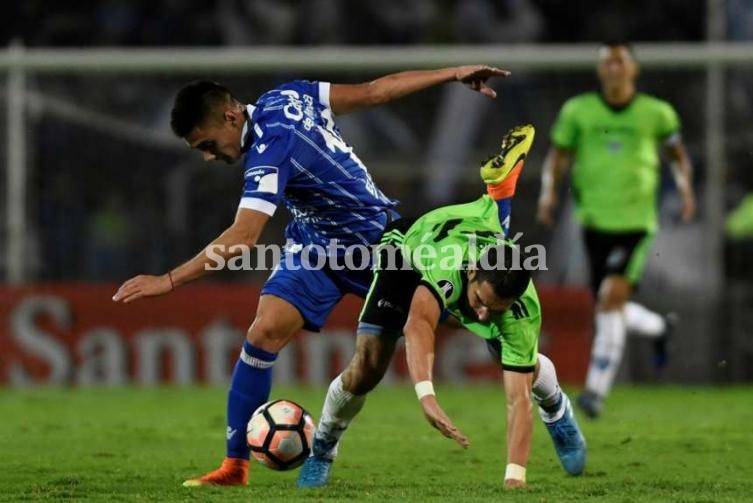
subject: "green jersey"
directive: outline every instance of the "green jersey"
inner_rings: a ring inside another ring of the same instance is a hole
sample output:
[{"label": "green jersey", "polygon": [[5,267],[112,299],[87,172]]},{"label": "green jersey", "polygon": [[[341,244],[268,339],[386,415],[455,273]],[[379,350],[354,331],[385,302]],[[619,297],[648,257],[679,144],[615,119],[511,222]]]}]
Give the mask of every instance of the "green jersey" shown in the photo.
[{"label": "green jersey", "polygon": [[536,364],[541,320],[541,310],[535,287],[531,281],[523,295],[515,302],[511,309],[484,322],[465,314],[460,306],[464,299],[468,264],[479,259],[485,247],[501,243],[504,235],[499,219],[497,203],[486,195],[471,203],[443,207],[430,212],[418,219],[406,232],[403,242],[403,253],[413,269],[421,275],[421,283],[432,291],[443,309],[459,320],[471,332],[486,339],[499,339],[502,343],[502,363],[504,368],[529,370]]},{"label": "green jersey", "polygon": [[555,146],[574,151],[574,164],[572,182],[579,219],[586,227],[607,232],[654,231],[657,226],[657,192],[660,175],[659,146],[680,130],[680,120],[670,103],[639,92],[625,108],[617,110],[610,107],[597,92],[589,92],[572,98],[564,104],[552,129],[551,140]]}]

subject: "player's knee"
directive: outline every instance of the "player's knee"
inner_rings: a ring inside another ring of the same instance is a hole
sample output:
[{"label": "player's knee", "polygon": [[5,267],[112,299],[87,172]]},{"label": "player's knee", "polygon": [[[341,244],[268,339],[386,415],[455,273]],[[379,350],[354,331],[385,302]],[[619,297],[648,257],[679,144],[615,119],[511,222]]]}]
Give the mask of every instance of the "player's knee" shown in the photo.
[{"label": "player's knee", "polygon": [[277,353],[286,345],[295,332],[290,330],[279,324],[272,322],[268,322],[256,319],[246,333],[246,340],[251,344],[266,351]]},{"label": "player's knee", "polygon": [[356,395],[363,395],[368,393],[374,389],[378,385],[381,380],[382,375],[377,375],[371,372],[369,373],[361,374],[359,379],[354,382],[348,391]]},{"label": "player's knee", "polygon": [[629,298],[632,288],[628,280],[623,277],[614,276],[606,279],[600,288],[597,305],[597,310],[604,311],[621,310]]},{"label": "player's knee", "polygon": [[390,361],[382,352],[378,346],[371,346],[367,344],[359,344],[355,353],[349,364],[343,373],[343,385],[346,390],[357,395],[362,395],[367,393],[374,389],[379,383],[384,375],[387,365],[385,361]]},{"label": "player's knee", "polygon": [[347,367],[342,376],[343,388],[347,391],[355,395],[363,395],[368,393],[376,387],[380,381],[382,376],[377,373],[374,369],[358,365],[351,364]]}]

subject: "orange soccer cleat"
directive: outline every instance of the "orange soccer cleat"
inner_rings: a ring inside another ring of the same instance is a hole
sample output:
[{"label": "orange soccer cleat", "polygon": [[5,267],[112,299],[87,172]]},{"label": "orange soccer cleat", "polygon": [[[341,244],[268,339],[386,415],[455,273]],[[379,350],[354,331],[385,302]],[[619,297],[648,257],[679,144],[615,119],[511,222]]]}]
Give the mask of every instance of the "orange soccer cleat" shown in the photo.
[{"label": "orange soccer cleat", "polygon": [[222,463],[219,469],[213,471],[199,478],[186,480],[183,484],[184,487],[211,486],[228,486],[247,485],[248,481],[249,460],[234,458],[225,458]]}]

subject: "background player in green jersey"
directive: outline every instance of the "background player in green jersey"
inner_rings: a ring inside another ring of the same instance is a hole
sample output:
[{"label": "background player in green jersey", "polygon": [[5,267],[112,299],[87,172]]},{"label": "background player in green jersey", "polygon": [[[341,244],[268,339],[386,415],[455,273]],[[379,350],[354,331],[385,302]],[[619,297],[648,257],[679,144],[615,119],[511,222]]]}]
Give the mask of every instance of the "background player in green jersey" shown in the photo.
[{"label": "background player in green jersey", "polygon": [[403,219],[388,225],[381,242],[377,269],[359,321],[356,352],[346,370],[331,383],[315,437],[313,452],[302,468],[298,481],[300,487],[316,487],[327,483],[340,438],[364,404],[366,396],[381,380],[392,357],[397,340],[404,333],[409,371],[426,418],[431,425],[463,447],[468,447],[469,441],[441,409],[434,393],[432,382],[435,330],[444,311],[472,332],[485,339],[488,347],[502,367],[508,412],[507,461],[504,484],[511,488],[524,486],[532,431],[531,394],[539,406],[539,412],[554,442],[556,451],[565,470],[572,475],[579,475],[585,467],[586,446],[567,397],[560,389],[553,362],[537,352],[541,323],[541,311],[535,287],[525,266],[531,265],[521,251],[509,243],[500,244],[504,234],[497,196],[505,200],[514,193],[514,185],[535,134],[531,125],[513,130],[503,141],[501,153],[482,166],[482,177],[493,182],[487,186],[489,194],[472,203],[445,207],[429,212],[414,222]]},{"label": "background player in green jersey", "polygon": [[657,194],[660,178],[660,148],[665,151],[682,199],[682,219],[687,222],[693,218],[696,205],[691,176],[691,164],[680,136],[680,120],[670,103],[636,91],[638,65],[629,44],[603,44],[599,51],[598,68],[601,90],[575,96],[564,104],[552,129],[552,145],[544,165],[537,220],[547,225],[552,225],[559,185],[569,164],[573,162],[572,185],[577,215],[584,229],[584,239],[591,268],[592,288],[596,297],[595,334],[585,390],[577,402],[591,418],[599,415],[620,364],[628,332],[655,338],[655,364],[660,369],[666,362],[666,340],[671,322],[637,303],[628,302],[641,275],[657,229]]}]

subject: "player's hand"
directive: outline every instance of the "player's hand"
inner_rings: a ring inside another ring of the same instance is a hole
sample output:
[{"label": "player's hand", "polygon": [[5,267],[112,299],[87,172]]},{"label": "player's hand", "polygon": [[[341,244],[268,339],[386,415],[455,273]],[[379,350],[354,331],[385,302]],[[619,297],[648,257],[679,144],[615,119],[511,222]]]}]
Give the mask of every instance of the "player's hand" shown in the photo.
[{"label": "player's hand", "polygon": [[455,426],[439,405],[434,395],[428,395],[421,399],[421,403],[425,417],[430,424],[441,432],[445,437],[453,439],[463,448],[467,448],[469,444],[467,437]]},{"label": "player's hand", "polygon": [[694,193],[691,191],[682,193],[682,202],[681,217],[683,222],[686,223],[692,221],[696,213],[697,205]]},{"label": "player's hand", "polygon": [[557,204],[556,196],[543,196],[539,199],[537,211],[537,222],[545,226],[550,227],[554,225],[554,214]]},{"label": "player's hand", "polygon": [[504,486],[506,489],[510,489],[521,488],[526,487],[526,482],[521,480],[513,479],[505,479],[504,482]]},{"label": "player's hand", "polygon": [[159,276],[143,275],[137,276],[123,283],[112,298],[116,302],[128,303],[143,297],[157,296],[165,294],[173,290],[173,285],[167,274]]},{"label": "player's hand", "polygon": [[496,98],[496,92],[490,87],[486,85],[488,79],[494,77],[506,77],[510,75],[510,71],[484,65],[470,65],[458,67],[455,74],[455,80],[459,81],[471,89],[481,93],[491,98]]}]

